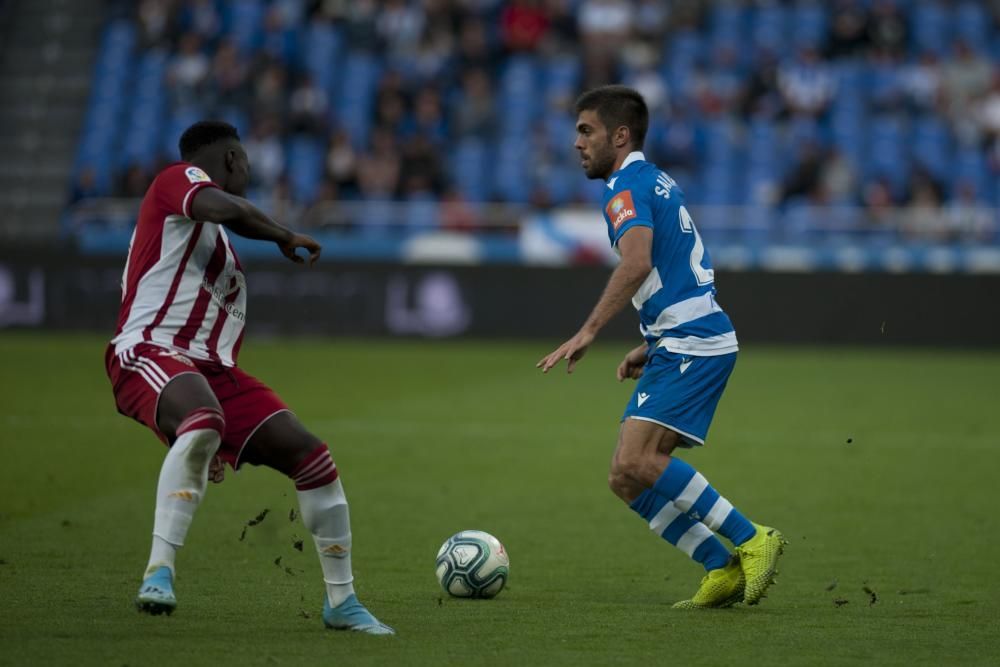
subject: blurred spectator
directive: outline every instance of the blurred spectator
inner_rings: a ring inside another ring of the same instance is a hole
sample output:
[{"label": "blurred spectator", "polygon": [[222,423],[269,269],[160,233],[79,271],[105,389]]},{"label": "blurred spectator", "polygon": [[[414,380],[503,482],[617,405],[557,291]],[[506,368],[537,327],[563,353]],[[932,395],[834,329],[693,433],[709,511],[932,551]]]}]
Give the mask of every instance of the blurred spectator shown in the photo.
[{"label": "blurred spectator", "polygon": [[820,147],[814,143],[807,143],[801,148],[797,163],[785,178],[781,186],[779,200],[782,204],[802,199],[807,199],[814,203],[822,203],[821,177],[824,161],[824,156]]},{"label": "blurred spectator", "polygon": [[245,59],[240,54],[235,44],[229,40],[222,40],[219,45],[212,63],[211,76],[211,92],[217,108],[241,108],[246,106],[248,97],[247,84],[249,71]]},{"label": "blurred spectator", "polygon": [[988,147],[1000,142],[1000,68],[994,72],[992,86],[990,90],[982,96],[975,108],[974,115],[981,134]]},{"label": "blurred spectator", "polygon": [[326,160],[327,175],[336,183],[338,190],[348,196],[357,190],[357,179],[358,157],[352,145],[350,138],[344,130],[339,130],[332,136]]},{"label": "blurred spectator", "polygon": [[890,184],[886,178],[880,177],[865,184],[862,193],[862,203],[865,213],[865,220],[869,227],[876,229],[891,230],[896,220],[895,208],[897,203]]},{"label": "blurred spectator", "polygon": [[820,61],[815,50],[807,47],[800,50],[795,61],[779,68],[777,82],[785,104],[793,113],[816,117],[823,115],[826,111],[836,90],[836,81],[826,64]]},{"label": "blurred spectator", "polygon": [[182,29],[196,34],[206,42],[210,42],[220,35],[222,24],[216,4],[213,0],[187,0],[183,6],[180,20]]},{"label": "blurred spectator", "polygon": [[418,195],[439,195],[443,190],[443,173],[440,161],[440,152],[426,135],[417,134],[409,138],[403,148],[399,177],[402,197],[407,199],[411,199]]},{"label": "blurred spectator", "polygon": [[274,60],[287,64],[294,60],[296,52],[296,36],[294,32],[288,29],[288,16],[281,6],[273,5],[267,11],[263,26],[262,53]]},{"label": "blurred spectator", "polygon": [[481,19],[469,17],[462,22],[459,32],[458,51],[456,62],[459,71],[467,71],[471,69],[479,69],[492,73],[497,64],[488,37],[486,27]]},{"label": "blurred spectator", "polygon": [[393,133],[385,128],[375,128],[372,133],[370,150],[358,160],[358,189],[362,198],[368,200],[391,199],[395,197],[399,189],[401,160]]},{"label": "blurred spectator", "polygon": [[546,41],[541,47],[549,54],[575,55],[579,36],[576,18],[573,11],[572,0],[545,0],[544,4],[549,23],[549,28],[546,34]]},{"label": "blurred spectator", "polygon": [[535,50],[544,38],[549,28],[549,22],[548,17],[541,7],[539,0],[512,0],[505,5],[500,14],[499,29],[502,44],[510,52],[530,52]]},{"label": "blurred spectator", "polygon": [[96,171],[92,166],[86,166],[81,168],[76,178],[70,193],[69,204],[74,204],[87,199],[97,197],[101,195],[97,182]]},{"label": "blurred spectator", "polygon": [[140,165],[133,163],[128,166],[124,172],[116,190],[115,196],[126,198],[140,198],[144,196],[152,180],[150,174]]},{"label": "blurred spectator", "polygon": [[284,172],[285,160],[284,147],[278,132],[279,128],[277,121],[272,118],[264,118],[256,123],[249,138],[243,142],[251,165],[251,185],[268,188],[274,187]]},{"label": "blurred spectator", "polygon": [[622,0],[585,0],[579,8],[578,21],[580,31],[588,48],[617,49],[624,45],[632,28],[633,10],[629,3]]},{"label": "blurred spectator", "polygon": [[941,208],[944,196],[943,188],[927,170],[921,168],[916,171],[911,179],[910,189],[906,204],[906,210],[902,218],[901,229],[906,236],[913,239],[934,240],[941,240],[945,234],[945,228]]},{"label": "blurred spectator", "polygon": [[996,218],[995,212],[978,200],[975,186],[971,182],[964,181],[959,183],[956,196],[946,207],[945,216],[949,240],[969,242],[982,242],[991,240],[995,232]]},{"label": "blurred spectator", "polygon": [[833,8],[829,24],[829,31],[825,53],[828,58],[852,57],[862,52],[868,46],[867,17],[864,9],[858,0],[839,0]]},{"label": "blurred spectator", "polygon": [[443,149],[448,136],[448,133],[439,92],[433,87],[427,86],[418,91],[414,101],[413,122],[413,132],[428,139],[437,150]]},{"label": "blurred spectator", "polygon": [[145,48],[151,48],[163,46],[167,40],[172,16],[173,2],[166,0],[141,0],[137,12],[140,42]]},{"label": "blurred spectator", "polygon": [[879,55],[896,58],[902,57],[906,52],[908,37],[908,26],[905,18],[894,0],[874,0],[868,15],[866,29],[870,48]]},{"label": "blurred spectator", "polygon": [[853,165],[844,156],[839,150],[832,149],[827,154],[821,167],[819,180],[820,198],[824,203],[832,205],[843,205],[853,203],[857,189],[857,175]]},{"label": "blurred spectator", "polygon": [[461,88],[455,103],[451,106],[453,117],[453,126],[457,135],[464,137],[468,136],[486,139],[492,137],[497,123],[495,102],[491,81],[483,69],[473,68],[464,71],[462,75]]},{"label": "blurred spectator", "polygon": [[967,120],[970,102],[990,89],[993,78],[993,68],[990,62],[975,52],[964,41],[957,41],[954,46],[954,57],[945,63],[942,70],[942,88],[943,98],[946,102],[946,109],[955,123]]},{"label": "blurred spectator", "polygon": [[396,137],[400,137],[406,132],[407,112],[407,99],[405,83],[399,71],[391,70],[384,74],[378,85],[375,96],[375,126],[390,130]]},{"label": "blurred spectator", "polygon": [[287,82],[287,73],[284,67],[278,63],[266,64],[261,73],[255,78],[253,94],[254,98],[253,111],[257,117],[268,117],[284,120],[287,110],[286,106],[287,98],[286,86]]},{"label": "blurred spectator", "polygon": [[936,54],[928,51],[921,55],[917,61],[903,67],[900,76],[900,85],[905,98],[914,110],[918,112],[926,112],[934,110],[939,103],[942,77],[940,64]]},{"label": "blurred spectator", "polygon": [[416,52],[424,25],[424,16],[417,5],[406,0],[383,0],[377,13],[375,22],[376,32],[381,42],[386,45],[387,53],[390,58],[401,62],[413,56]]},{"label": "blurred spectator", "polygon": [[759,60],[743,90],[740,106],[740,112],[743,116],[770,119],[776,119],[784,113],[784,100],[779,88],[778,79],[778,60],[769,52],[762,52],[759,56]]},{"label": "blurred spectator", "polygon": [[202,51],[202,39],[197,33],[188,32],[181,37],[178,47],[178,52],[173,59],[167,72],[167,82],[170,87],[176,107],[185,107],[198,104],[201,100],[202,87],[208,76],[210,69],[210,61]]},{"label": "blurred spectator", "polygon": [[289,117],[290,127],[293,132],[301,132],[316,135],[326,134],[326,121],[328,110],[328,102],[326,94],[315,82],[311,75],[306,74],[301,78],[300,82],[293,92],[289,101]]}]

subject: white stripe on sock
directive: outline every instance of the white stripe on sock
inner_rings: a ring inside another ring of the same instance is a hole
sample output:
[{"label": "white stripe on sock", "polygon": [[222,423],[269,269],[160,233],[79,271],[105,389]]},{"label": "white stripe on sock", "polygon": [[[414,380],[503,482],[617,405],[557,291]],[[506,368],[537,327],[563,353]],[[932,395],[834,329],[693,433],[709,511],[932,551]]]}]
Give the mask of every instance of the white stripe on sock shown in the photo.
[{"label": "white stripe on sock", "polygon": [[695,522],[688,531],[685,532],[678,541],[676,547],[686,553],[689,557],[693,557],[694,551],[706,540],[712,536],[712,532],[704,525],[699,522]]},{"label": "white stripe on sock", "polygon": [[680,495],[673,501],[684,513],[688,512],[708,485],[706,478],[701,474],[696,472]]},{"label": "white stripe on sock", "polygon": [[677,508],[673,502],[667,502],[663,507],[653,518],[649,523],[650,529],[658,535],[662,535],[664,531],[682,512]]},{"label": "white stripe on sock", "polygon": [[721,495],[712,507],[707,516],[703,519],[703,523],[710,529],[717,532],[733,509],[732,504]]}]

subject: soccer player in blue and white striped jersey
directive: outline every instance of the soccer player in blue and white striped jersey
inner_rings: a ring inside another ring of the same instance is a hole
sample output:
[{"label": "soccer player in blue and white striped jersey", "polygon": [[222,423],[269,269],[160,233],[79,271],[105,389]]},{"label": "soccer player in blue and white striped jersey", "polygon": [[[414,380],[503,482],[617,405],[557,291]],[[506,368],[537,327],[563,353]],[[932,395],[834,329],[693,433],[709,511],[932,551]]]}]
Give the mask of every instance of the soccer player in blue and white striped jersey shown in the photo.
[{"label": "soccer player in blue and white striped jersey", "polygon": [[[703,445],[715,410],[735,364],[738,346],[733,324],[717,302],[711,261],[675,180],[645,159],[641,150],[648,126],[648,110],[640,93],[622,86],[605,86],[584,93],[577,102],[576,144],[587,178],[605,180],[603,208],[610,243],[621,259],[591,314],[578,332],[537,364],[546,373],[564,359],[570,373],[604,325],[631,300],[639,315],[644,342],[628,353],[617,369],[618,380],[637,379],[636,389],[624,413],[609,476],[610,488],[649,524],[651,530],[704,566],[707,573],[694,597],[674,604],[679,608],[726,607],[741,601],[756,605],[772,582],[785,541],[779,531],[750,522],[689,464],[673,455],[676,448]],[[734,555],[716,538],[716,532],[734,544]]]}]

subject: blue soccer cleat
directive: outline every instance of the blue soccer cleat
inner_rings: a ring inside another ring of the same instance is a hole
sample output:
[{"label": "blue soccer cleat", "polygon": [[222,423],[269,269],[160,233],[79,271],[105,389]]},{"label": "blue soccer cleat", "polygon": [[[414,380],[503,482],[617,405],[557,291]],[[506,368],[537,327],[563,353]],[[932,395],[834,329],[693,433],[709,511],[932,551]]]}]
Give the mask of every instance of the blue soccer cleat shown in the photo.
[{"label": "blue soccer cleat", "polygon": [[135,603],[138,610],[152,615],[171,614],[177,606],[177,601],[173,589],[173,572],[167,566],[161,566],[144,580],[135,599]]},{"label": "blue soccer cleat", "polygon": [[369,612],[359,601],[355,595],[351,594],[346,600],[336,607],[331,607],[328,599],[324,594],[323,621],[325,626],[331,629],[348,630],[375,635],[394,635],[395,631],[390,627],[382,623]]}]

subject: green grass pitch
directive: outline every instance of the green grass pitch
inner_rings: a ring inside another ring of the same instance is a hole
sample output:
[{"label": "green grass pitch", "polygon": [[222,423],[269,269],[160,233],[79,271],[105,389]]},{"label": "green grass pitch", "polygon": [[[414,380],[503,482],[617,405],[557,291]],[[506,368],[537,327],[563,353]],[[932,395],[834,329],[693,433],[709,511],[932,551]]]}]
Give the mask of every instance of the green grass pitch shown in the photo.
[{"label": "green grass pitch", "polygon": [[[777,585],[760,607],[677,613],[669,604],[692,594],[702,576],[699,568],[657,537],[607,490],[606,473],[620,414],[632,388],[615,383],[613,370],[628,346],[605,344],[593,350],[574,374],[539,375],[533,364],[557,343],[250,340],[241,365],[275,387],[311,429],[330,443],[352,505],[356,586],[362,600],[400,633],[392,639],[323,631],[319,617],[322,592],[316,558],[300,522],[288,519],[296,501],[291,483],[269,470],[249,469],[210,489],[179,559],[179,608],[172,617],[141,617],[131,605],[148,550],[154,488],[164,449],[150,433],[115,412],[103,367],[103,340],[95,336],[4,335],[0,339],[3,369],[0,395],[0,665],[442,665],[603,665],[838,664],[891,665],[997,664],[1000,659],[1000,546],[997,485],[1000,463],[1000,355],[994,352],[746,347],[713,424],[709,446],[684,456],[752,519],[782,528],[790,541]],[[468,528],[488,530],[504,541],[512,560],[509,588],[493,601],[450,600],[438,589],[432,567],[437,548],[451,533]],[[271,512],[240,541],[246,522],[265,509]]]}]

